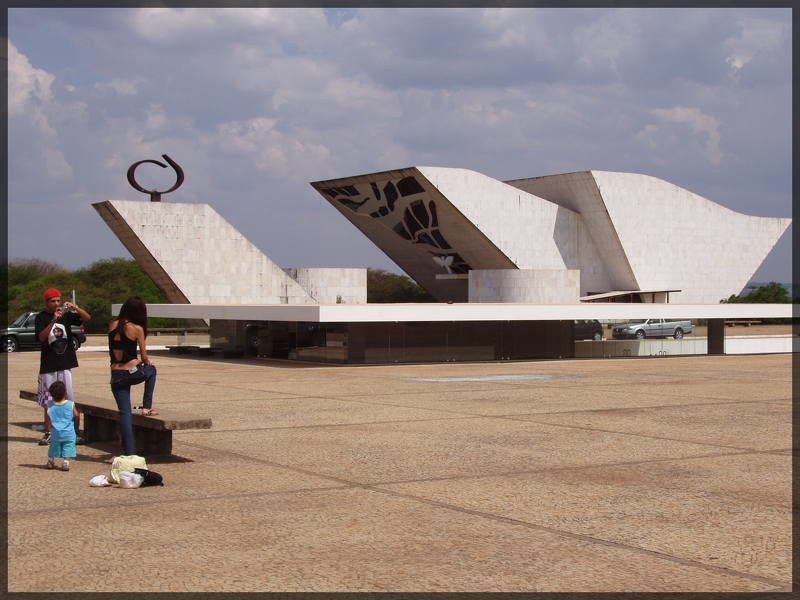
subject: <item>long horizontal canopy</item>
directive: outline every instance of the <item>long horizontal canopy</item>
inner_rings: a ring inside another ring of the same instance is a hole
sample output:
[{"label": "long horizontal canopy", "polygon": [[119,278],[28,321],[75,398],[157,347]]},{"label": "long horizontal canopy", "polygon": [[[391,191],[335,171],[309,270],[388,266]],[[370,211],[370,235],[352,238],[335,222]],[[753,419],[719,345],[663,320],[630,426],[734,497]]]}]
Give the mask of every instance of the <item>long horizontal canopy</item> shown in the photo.
[{"label": "long horizontal canopy", "polygon": [[[341,323],[348,322],[491,321],[560,320],[589,319],[623,321],[636,318],[705,319],[789,318],[793,316],[793,304],[687,304],[591,303],[555,305],[529,304],[428,303],[422,304],[403,304],[259,305],[148,304],[148,316],[152,317],[196,319]],[[121,304],[112,304],[112,315],[118,315]]]}]

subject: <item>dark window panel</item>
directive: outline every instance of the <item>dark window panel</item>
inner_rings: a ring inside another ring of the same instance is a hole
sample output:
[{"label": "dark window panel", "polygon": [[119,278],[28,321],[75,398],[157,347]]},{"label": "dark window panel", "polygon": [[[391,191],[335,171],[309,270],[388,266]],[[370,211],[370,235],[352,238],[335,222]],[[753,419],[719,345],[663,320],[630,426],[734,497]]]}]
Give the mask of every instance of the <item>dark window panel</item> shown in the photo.
[{"label": "dark window panel", "polygon": [[433,201],[429,201],[428,206],[430,214],[432,218],[431,227],[438,227],[438,220],[435,203]]},{"label": "dark window panel", "polygon": [[422,229],[422,227],[416,220],[411,213],[407,207],[404,213],[404,221],[411,235],[414,237],[416,233]]},{"label": "dark window panel", "polygon": [[413,241],[412,237],[406,230],[402,223],[399,222],[394,226],[393,231],[405,239],[409,241]]},{"label": "dark window panel", "polygon": [[366,198],[363,202],[359,203],[343,198],[336,198],[336,200],[354,212],[358,212],[358,209],[370,199]]},{"label": "dark window panel", "polygon": [[400,194],[404,197],[411,195],[422,193],[425,191],[414,177],[410,176],[398,181],[397,188]]},{"label": "dark window panel", "polygon": [[442,234],[441,234],[439,229],[432,229],[430,232],[431,236],[436,240],[438,246],[443,249],[451,249],[451,246],[447,242]]},{"label": "dark window panel", "polygon": [[433,241],[427,233],[423,232],[417,236],[417,243],[424,243],[429,245],[433,247],[438,247],[436,243]]},{"label": "dark window panel", "polygon": [[423,200],[416,200],[410,204],[410,208],[412,212],[422,226],[426,229],[429,227],[430,219],[429,215],[426,210],[424,204]]},{"label": "dark window panel", "polygon": [[387,182],[386,186],[384,186],[383,191],[386,198],[387,205],[392,213],[393,212],[395,203],[398,198],[398,193],[395,187],[392,182]]}]

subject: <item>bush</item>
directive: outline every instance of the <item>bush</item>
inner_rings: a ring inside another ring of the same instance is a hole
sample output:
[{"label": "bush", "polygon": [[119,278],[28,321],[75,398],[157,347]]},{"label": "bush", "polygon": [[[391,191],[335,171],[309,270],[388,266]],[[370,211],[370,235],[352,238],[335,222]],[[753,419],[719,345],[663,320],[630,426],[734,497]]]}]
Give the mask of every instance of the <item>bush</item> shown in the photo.
[{"label": "bush", "polygon": [[793,303],[787,288],[783,285],[773,281],[766,285],[762,286],[748,286],[750,292],[744,296],[732,295],[726,299],[719,301],[722,303],[739,303],[760,304],[783,303]]},{"label": "bush", "polygon": [[435,302],[435,298],[407,276],[395,274],[382,269],[375,269],[367,268],[367,303],[422,303]]},{"label": "bush", "polygon": [[[792,299],[787,288],[783,285],[773,281],[766,285],[762,286],[748,286],[749,293],[743,296],[731,295],[729,298],[720,300],[720,303],[764,304],[783,303],[792,303]],[[766,318],[760,320],[764,324],[783,324],[792,323],[792,318],[783,319],[779,318]]]}]

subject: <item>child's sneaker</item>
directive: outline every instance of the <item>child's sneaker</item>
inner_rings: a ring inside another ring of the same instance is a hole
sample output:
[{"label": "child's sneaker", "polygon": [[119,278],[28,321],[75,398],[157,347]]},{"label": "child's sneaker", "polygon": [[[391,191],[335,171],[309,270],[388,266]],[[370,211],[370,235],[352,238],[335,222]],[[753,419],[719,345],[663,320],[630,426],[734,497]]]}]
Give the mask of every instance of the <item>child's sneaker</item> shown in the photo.
[{"label": "child's sneaker", "polygon": [[40,446],[49,445],[50,441],[51,434],[50,432],[46,432],[43,437],[38,443]]},{"label": "child's sneaker", "polygon": [[48,461],[46,464],[46,468],[50,470],[55,469],[55,465],[53,461]]},{"label": "child's sneaker", "polygon": [[65,460],[63,460],[60,469],[63,471],[69,471],[70,465],[69,461]]}]

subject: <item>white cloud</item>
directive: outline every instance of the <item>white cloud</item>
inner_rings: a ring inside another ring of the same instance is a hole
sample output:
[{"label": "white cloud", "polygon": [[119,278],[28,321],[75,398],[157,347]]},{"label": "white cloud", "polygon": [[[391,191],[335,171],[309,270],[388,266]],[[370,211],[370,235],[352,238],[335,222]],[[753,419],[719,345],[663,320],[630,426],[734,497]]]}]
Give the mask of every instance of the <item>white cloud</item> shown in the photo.
[{"label": "white cloud", "polygon": [[781,45],[783,38],[791,32],[791,25],[783,22],[745,15],[736,23],[741,29],[740,35],[726,40],[723,45],[729,54],[726,60],[733,70],[738,70],[748,63],[760,52],[775,50]]},{"label": "white cloud", "polygon": [[704,133],[708,135],[708,139],[703,149],[703,153],[709,161],[716,165],[722,160],[723,154],[719,147],[721,136],[718,130],[719,122],[714,117],[705,114],[697,108],[688,108],[680,105],[670,109],[654,109],[652,113],[667,122],[685,123],[691,127],[694,133]]},{"label": "white cloud", "polygon": [[631,52],[639,42],[641,33],[632,12],[625,10],[603,15],[600,19],[585,26],[576,28],[572,36],[578,52],[577,64],[586,69],[605,70],[610,69],[614,71],[618,70],[620,57]]},{"label": "white cloud", "polygon": [[252,165],[259,171],[265,171],[276,177],[291,177],[298,172],[306,173],[320,167],[330,155],[330,149],[322,143],[302,140],[303,131],[299,130],[283,133],[274,128],[276,121],[272,119],[259,118],[241,122],[228,122],[218,126],[215,143],[223,154],[234,156],[238,155],[248,157]]},{"label": "white cloud", "polygon": [[51,86],[56,77],[43,70],[32,67],[26,56],[20,53],[14,44],[9,41],[8,46],[8,117],[16,116],[38,110],[42,104],[52,101],[52,93]]},{"label": "white cloud", "polygon": [[145,120],[143,124],[144,128],[148,135],[157,135],[169,126],[171,120],[159,103],[151,103],[144,112],[145,116]]},{"label": "white cloud", "polygon": [[38,185],[43,181],[62,182],[72,179],[72,170],[59,147],[59,137],[57,129],[51,123],[48,115],[60,113],[60,107],[53,102],[52,85],[55,79],[54,75],[33,67],[25,56],[18,51],[15,45],[9,42],[8,77],[8,116],[12,130],[16,127],[23,127],[28,131],[27,150],[10,157],[10,164],[16,166],[24,163],[23,170],[30,174]]},{"label": "white cloud", "polygon": [[115,79],[109,82],[99,82],[95,84],[94,88],[104,91],[112,90],[121,96],[126,95],[137,95],[137,86],[145,81],[144,79],[125,80],[121,79]]},{"label": "white cloud", "polygon": [[210,9],[180,8],[145,8],[131,11],[131,30],[137,38],[161,45],[183,45],[186,41],[207,43],[211,41],[219,47],[229,50],[239,45],[243,46],[250,45],[250,36],[257,36],[260,40],[259,48],[274,51],[279,48],[279,43],[293,40],[300,43],[308,43],[306,37],[311,30],[324,31],[328,26],[323,9],[259,8],[214,8]]}]

